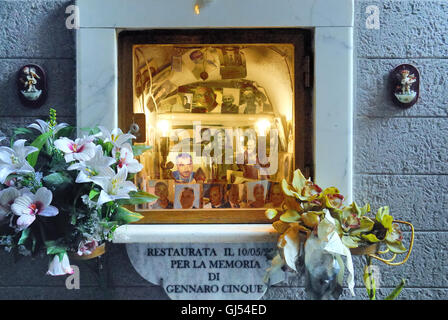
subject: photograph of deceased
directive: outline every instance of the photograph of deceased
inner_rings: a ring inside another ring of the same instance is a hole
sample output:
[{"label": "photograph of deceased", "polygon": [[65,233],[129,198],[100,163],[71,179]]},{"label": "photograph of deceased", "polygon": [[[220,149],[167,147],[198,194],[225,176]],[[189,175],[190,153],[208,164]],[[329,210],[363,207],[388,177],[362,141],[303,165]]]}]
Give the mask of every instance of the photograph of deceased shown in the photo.
[{"label": "photograph of deceased", "polygon": [[152,209],[173,209],[173,205],[174,195],[173,193],[174,189],[174,180],[150,180],[149,183],[149,192],[159,197],[157,201],[151,204],[149,208]]},{"label": "photograph of deceased", "polygon": [[248,206],[246,207],[253,208],[261,208],[265,206],[265,201],[269,184],[269,181],[265,180],[264,181],[248,182],[247,185],[248,190],[247,193],[248,200],[247,198]]},{"label": "photograph of deceased", "polygon": [[243,184],[228,184],[226,189],[227,189],[225,196],[229,205],[229,208],[241,208],[245,207],[245,204],[242,198],[245,187],[245,185]]},{"label": "photograph of deceased", "polygon": [[200,184],[175,184],[175,194],[174,209],[196,209],[200,208]]},{"label": "photograph of deceased", "polygon": [[193,161],[192,157],[190,154],[186,153],[180,153],[176,156],[175,163],[176,169],[177,170],[173,171],[173,176],[176,181],[176,182],[185,183],[189,183],[194,182]]},{"label": "photograph of deceased", "polygon": [[204,203],[203,208],[229,208],[230,206],[228,202],[224,200],[225,191],[224,193],[225,185],[223,184],[205,184],[204,187],[203,197],[203,201]]},{"label": "photograph of deceased", "polygon": [[268,201],[265,206],[267,208],[281,208],[283,205],[283,201],[284,203],[285,196],[283,192],[281,184],[277,182],[270,184]]},{"label": "photograph of deceased", "polygon": [[238,108],[239,100],[239,96],[240,94],[239,89],[229,88],[224,88],[222,98],[221,113],[230,113],[237,114],[239,111],[239,106]]}]

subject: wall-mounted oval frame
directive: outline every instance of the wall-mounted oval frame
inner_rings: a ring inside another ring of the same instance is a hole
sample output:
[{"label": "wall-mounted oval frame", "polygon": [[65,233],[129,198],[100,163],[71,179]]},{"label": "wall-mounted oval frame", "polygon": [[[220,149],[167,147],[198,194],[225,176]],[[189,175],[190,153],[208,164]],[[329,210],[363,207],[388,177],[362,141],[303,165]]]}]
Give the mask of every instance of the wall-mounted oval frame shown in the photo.
[{"label": "wall-mounted oval frame", "polygon": [[394,68],[390,75],[391,79],[391,93],[394,104],[400,107],[404,108],[408,108],[414,105],[417,101],[419,97],[420,85],[420,75],[418,69],[414,66],[410,64],[402,64]]},{"label": "wall-mounted oval frame", "polygon": [[20,100],[24,106],[34,108],[38,108],[42,106],[46,100],[47,96],[47,80],[46,75],[42,67],[38,65],[34,64],[28,64],[21,67],[18,72],[17,77],[17,92]]}]

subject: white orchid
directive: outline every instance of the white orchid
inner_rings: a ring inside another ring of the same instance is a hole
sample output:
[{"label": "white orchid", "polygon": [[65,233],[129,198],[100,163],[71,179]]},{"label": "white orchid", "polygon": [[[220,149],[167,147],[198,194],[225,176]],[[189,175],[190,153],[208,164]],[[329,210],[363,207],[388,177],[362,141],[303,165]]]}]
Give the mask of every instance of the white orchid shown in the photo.
[{"label": "white orchid", "polygon": [[131,139],[135,139],[136,137],[135,136],[131,134],[123,133],[121,129],[120,128],[116,128],[111,131],[105,127],[99,125],[100,133],[96,135],[101,138],[104,142],[110,142],[113,144],[115,148],[121,148],[121,146]]},{"label": "white orchid", "polygon": [[[27,126],[30,128],[36,129],[37,130],[42,133],[42,134],[47,132],[50,130],[50,126],[49,123],[40,119],[36,119],[36,122],[38,123],[33,123]],[[58,124],[52,128],[53,132],[53,135],[63,128],[64,128],[70,125],[66,123],[60,123]]]},{"label": "white orchid", "polygon": [[39,150],[35,147],[31,146],[25,146],[26,139],[21,139],[16,141],[15,141],[12,148],[4,146],[0,147],[0,183],[5,183],[6,178],[13,173],[34,173],[34,168],[27,162],[26,157],[30,154]]},{"label": "white orchid", "polygon": [[92,254],[92,253],[98,246],[98,241],[94,239],[90,239],[92,240],[85,240],[80,242],[77,253],[79,256],[88,255]]},{"label": "white orchid", "polygon": [[68,257],[66,253],[64,253],[61,260],[60,255],[55,255],[52,261],[50,262],[48,272],[47,270],[47,275],[57,276],[62,275],[69,274],[73,274],[74,272],[73,268],[70,265],[70,263]]},{"label": "white orchid", "polygon": [[95,154],[95,145],[93,142],[94,137],[88,137],[78,138],[74,141],[65,137],[57,139],[54,143],[55,147],[65,153],[64,157],[67,163],[77,160],[82,161],[86,161],[91,159]]},{"label": "white orchid", "polygon": [[121,168],[125,166],[127,167],[129,173],[136,173],[142,170],[143,166],[143,165],[139,163],[139,161],[135,159],[133,154],[132,147],[129,143],[124,143],[119,150],[114,149],[112,152],[113,157],[117,159],[117,155],[119,155],[117,164],[118,168]]},{"label": "white orchid", "polygon": [[20,231],[25,229],[32,224],[35,220],[37,215],[48,217],[56,216],[59,212],[57,208],[50,205],[53,196],[50,190],[44,187],[42,187],[37,190],[35,194],[28,192],[16,198],[14,202],[11,206],[11,208],[14,214],[19,216],[17,223],[18,230]]},{"label": "white orchid", "polygon": [[117,174],[113,176],[107,177],[92,177],[92,180],[97,184],[101,186],[103,190],[101,190],[100,195],[98,199],[98,205],[101,205],[107,202],[112,201],[119,199],[130,199],[129,192],[133,191],[137,191],[136,186],[130,181],[126,181],[128,172],[126,165],[118,170]]},{"label": "white orchid", "polygon": [[94,176],[112,176],[115,174],[114,170],[110,166],[115,162],[114,158],[110,157],[104,156],[103,150],[101,146],[97,145],[94,149],[94,155],[91,159],[70,165],[67,169],[70,170],[80,170],[80,171],[76,179],[76,183],[80,183],[91,182],[91,178]]}]

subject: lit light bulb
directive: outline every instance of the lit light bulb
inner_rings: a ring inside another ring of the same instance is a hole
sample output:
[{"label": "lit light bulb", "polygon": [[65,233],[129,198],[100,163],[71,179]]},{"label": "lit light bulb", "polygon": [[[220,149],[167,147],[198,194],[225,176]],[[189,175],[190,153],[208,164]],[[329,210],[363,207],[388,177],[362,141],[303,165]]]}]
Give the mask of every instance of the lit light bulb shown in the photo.
[{"label": "lit light bulb", "polygon": [[200,8],[198,4],[195,4],[194,9],[196,15],[199,15],[200,13]]},{"label": "lit light bulb", "polygon": [[161,137],[168,137],[170,132],[170,122],[167,120],[159,120],[157,123],[157,127],[159,131]]},{"label": "lit light bulb", "polygon": [[269,129],[271,125],[270,121],[266,119],[260,119],[256,124],[256,128],[259,135],[260,136],[266,136]]}]

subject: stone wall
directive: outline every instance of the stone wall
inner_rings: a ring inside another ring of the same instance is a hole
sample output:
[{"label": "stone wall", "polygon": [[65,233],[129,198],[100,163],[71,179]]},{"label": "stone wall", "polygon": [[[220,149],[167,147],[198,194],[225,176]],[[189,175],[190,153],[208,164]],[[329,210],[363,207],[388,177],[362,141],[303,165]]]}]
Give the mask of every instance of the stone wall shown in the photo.
[{"label": "stone wall", "polygon": [[[409,281],[400,299],[445,299],[448,292],[447,248],[448,232],[448,97],[446,76],[448,72],[448,3],[444,1],[393,1],[355,0],[355,62],[354,159],[354,197],[359,204],[369,200],[375,212],[381,205],[390,205],[392,214],[398,219],[410,221],[416,226],[416,236],[413,254],[405,265],[398,267],[380,266],[381,280],[378,296],[383,298],[404,276]],[[0,0],[0,130],[9,135],[12,127],[23,126],[37,118],[45,118],[50,107],[57,109],[59,120],[74,124],[76,98],[75,31],[65,29],[65,8],[73,2],[64,0],[40,1],[22,1]],[[162,289],[148,283],[137,274],[129,262],[124,245],[111,245],[102,261],[103,271],[99,274],[106,279],[107,290],[103,290],[97,271],[99,266],[96,261],[85,263],[71,261],[80,267],[81,290],[68,290],[65,286],[65,277],[45,277],[48,261],[47,257],[37,258],[33,262],[27,258],[16,261],[8,254],[0,251],[0,299],[168,299]],[[388,98],[387,80],[391,69],[402,63],[413,63],[421,72],[421,94],[419,102],[408,110],[397,109]],[[25,63],[36,63],[44,68],[48,76],[49,98],[42,108],[34,110],[21,106],[16,93],[16,71]],[[303,282],[289,276],[287,283],[273,287],[265,295],[264,299],[304,299]],[[377,5],[380,11],[380,26],[379,30],[366,28],[367,5]],[[362,282],[362,260],[355,257],[357,300],[366,298]],[[354,299],[345,291],[342,299]]]}]

